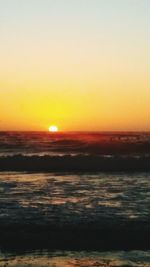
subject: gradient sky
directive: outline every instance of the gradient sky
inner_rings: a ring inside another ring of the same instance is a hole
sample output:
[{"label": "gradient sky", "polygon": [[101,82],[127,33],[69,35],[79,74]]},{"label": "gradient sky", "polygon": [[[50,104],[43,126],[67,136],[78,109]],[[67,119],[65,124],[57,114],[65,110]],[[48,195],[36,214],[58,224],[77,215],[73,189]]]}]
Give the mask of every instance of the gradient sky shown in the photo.
[{"label": "gradient sky", "polygon": [[150,0],[145,0],[0,0],[0,130],[47,130],[49,125],[56,124],[62,130],[150,130]]}]

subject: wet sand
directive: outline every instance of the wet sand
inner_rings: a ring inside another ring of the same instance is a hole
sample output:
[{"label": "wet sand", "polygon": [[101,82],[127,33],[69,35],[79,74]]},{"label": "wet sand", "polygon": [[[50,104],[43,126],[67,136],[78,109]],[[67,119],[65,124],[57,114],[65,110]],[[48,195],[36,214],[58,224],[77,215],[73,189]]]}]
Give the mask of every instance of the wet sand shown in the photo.
[{"label": "wet sand", "polygon": [[17,255],[15,253],[3,254],[0,255],[0,266],[2,267],[6,266],[11,267],[49,267],[106,267],[150,267],[150,251],[138,251],[122,252],[124,251],[116,252],[106,252],[106,253],[82,251],[78,252],[64,251],[57,251],[53,252],[43,251],[37,251],[33,252],[21,253]]}]

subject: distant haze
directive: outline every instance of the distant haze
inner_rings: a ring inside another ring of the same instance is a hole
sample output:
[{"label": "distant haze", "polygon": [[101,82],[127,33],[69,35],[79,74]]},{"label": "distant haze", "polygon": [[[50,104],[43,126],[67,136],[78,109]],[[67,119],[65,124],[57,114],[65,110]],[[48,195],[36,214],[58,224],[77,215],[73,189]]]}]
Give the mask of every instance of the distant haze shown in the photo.
[{"label": "distant haze", "polygon": [[144,0],[18,0],[0,0],[0,130],[47,130],[50,125],[57,125],[61,130],[150,130],[150,0]]}]

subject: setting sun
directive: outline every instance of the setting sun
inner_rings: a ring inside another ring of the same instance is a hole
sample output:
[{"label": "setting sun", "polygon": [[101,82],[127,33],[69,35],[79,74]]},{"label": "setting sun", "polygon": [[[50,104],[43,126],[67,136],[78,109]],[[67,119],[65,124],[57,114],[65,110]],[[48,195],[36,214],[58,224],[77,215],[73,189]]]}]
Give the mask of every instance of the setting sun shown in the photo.
[{"label": "setting sun", "polygon": [[58,132],[58,127],[54,125],[53,125],[49,127],[49,132]]}]

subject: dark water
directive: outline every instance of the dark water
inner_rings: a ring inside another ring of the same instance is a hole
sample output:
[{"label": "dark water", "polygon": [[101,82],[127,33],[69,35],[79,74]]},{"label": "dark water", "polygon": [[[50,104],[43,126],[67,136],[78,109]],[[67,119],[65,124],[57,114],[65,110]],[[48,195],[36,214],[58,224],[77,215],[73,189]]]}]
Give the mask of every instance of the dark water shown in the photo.
[{"label": "dark water", "polygon": [[[134,227],[132,231],[136,228],[135,237],[136,239],[132,251],[122,251],[125,245],[121,244],[121,251],[111,252],[116,247],[117,239],[117,233],[108,241],[108,248],[110,243],[110,252],[97,252],[89,251],[70,252],[64,247],[73,245],[63,242],[64,252],[49,252],[42,249],[43,245],[38,239],[35,243],[37,248],[39,246],[42,250],[21,253],[15,252],[14,254],[8,253],[6,249],[0,256],[0,266],[49,266],[53,267],[90,266],[103,266],[107,267],[122,266],[150,266],[150,252],[141,250],[135,251],[136,247],[145,248],[146,236],[149,235],[150,213],[150,173],[122,174],[124,173],[112,174],[101,173],[93,174],[80,174],[34,173],[11,173],[2,172],[0,175],[0,220],[1,226],[5,226],[8,232],[12,224],[17,226],[12,228],[13,234],[12,239],[7,239],[7,245],[12,244],[11,249],[16,242],[18,237],[17,228],[23,227],[22,231],[26,233],[31,237],[33,229],[28,233],[30,226],[40,226],[40,230],[54,225],[62,230],[67,235],[66,227],[77,227],[82,230],[79,239],[79,244],[82,238],[82,233],[85,228],[89,231],[93,228],[97,231],[100,229],[104,230],[108,228],[115,233],[115,228],[119,229],[120,225],[123,225],[128,242],[125,248],[129,250],[128,246],[132,242],[131,237],[128,233],[130,230],[130,223],[134,223]],[[143,243],[137,245],[139,232],[145,233]],[[101,236],[96,234],[92,246],[93,246]],[[57,246],[61,242],[62,237],[57,236],[58,241]],[[124,239],[124,229],[119,232]],[[52,238],[50,242],[52,247],[55,240]],[[103,242],[100,247],[103,251]],[[42,232],[37,234],[42,236]],[[89,240],[85,241],[88,245]],[[7,235],[11,236],[11,232]],[[40,243],[37,246],[36,242]],[[30,246],[30,239],[28,243]]]},{"label": "dark water", "polygon": [[107,133],[100,132],[84,132],[74,133],[76,132],[68,133],[53,133],[55,134],[44,132],[0,132],[0,156],[14,155],[18,154],[25,155],[35,155],[39,156],[44,155],[62,155],[91,154],[107,154],[105,155],[116,153],[150,153],[150,133],[142,133],[134,132],[136,133],[122,132],[117,133],[113,132],[105,132]]},{"label": "dark water", "polygon": [[[137,220],[149,221],[150,211],[150,173],[130,174],[107,174],[103,173],[91,174],[81,174],[33,173],[0,173],[0,220],[10,224],[15,222],[24,223],[48,224],[52,222],[58,224],[62,225],[67,223],[74,224],[81,222],[88,224],[89,222],[93,222],[99,226],[105,222],[105,224],[112,224],[121,221]],[[38,217],[40,221],[36,221]]]},{"label": "dark water", "polygon": [[[5,165],[5,171],[0,171],[0,246],[3,253],[0,254],[0,266],[51,266],[55,267],[92,266],[101,266],[105,267],[122,266],[150,266],[150,246],[149,242],[150,230],[150,172],[143,171],[137,172],[95,172],[94,166],[91,172],[61,172],[61,168],[54,172],[30,172],[25,169],[25,171],[10,171],[6,160]],[[32,160],[36,158],[40,161],[44,155],[48,155],[49,159],[55,156],[61,159],[65,158],[65,165],[71,164],[66,156],[86,157],[89,154],[88,165],[94,159],[95,155],[110,158],[115,156],[120,157],[131,157],[139,158],[144,161],[147,156],[147,163],[149,166],[150,144],[150,133],[59,133],[53,134],[40,132],[36,133],[14,132],[0,132],[0,165],[2,169],[3,162],[2,159],[11,157],[15,159],[15,166],[20,164],[20,157],[25,156],[30,159],[30,163],[32,166]],[[20,245],[26,249],[30,246],[32,240],[32,249],[36,249],[29,252],[18,252],[8,253],[8,249],[14,250],[18,251]],[[101,252],[85,251],[88,246],[94,247],[94,242],[99,251],[105,250],[107,252]],[[61,251],[51,252],[46,250],[47,243],[53,249],[53,241],[55,244],[54,249],[61,247]],[[82,248],[77,252],[70,251],[76,241],[77,248],[82,240]],[[53,232],[55,228],[54,238],[50,238]],[[71,229],[76,229],[78,235]],[[35,235],[31,236],[34,228]],[[119,168],[118,160],[115,164]],[[117,252],[111,252],[115,249],[117,248]],[[73,236],[69,239],[70,232]],[[29,161],[24,165],[27,167]],[[130,165],[133,165],[129,158]],[[88,164],[85,160],[84,165]],[[140,163],[134,162],[135,165]]]}]

